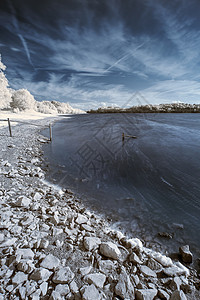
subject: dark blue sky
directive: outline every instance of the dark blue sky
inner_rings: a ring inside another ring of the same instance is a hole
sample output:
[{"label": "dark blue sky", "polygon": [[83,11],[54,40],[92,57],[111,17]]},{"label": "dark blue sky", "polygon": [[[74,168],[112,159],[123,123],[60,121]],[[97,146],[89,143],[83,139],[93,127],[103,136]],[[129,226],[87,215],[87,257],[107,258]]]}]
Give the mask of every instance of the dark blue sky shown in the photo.
[{"label": "dark blue sky", "polygon": [[[34,95],[37,100],[56,100],[70,102],[73,106],[86,109],[100,106],[104,104],[124,106],[125,102],[129,105],[136,105],[140,102],[155,103],[162,103],[180,101],[191,103],[200,103],[200,97],[200,0],[194,0],[100,0],[0,0],[0,52],[2,56],[2,60],[7,67],[6,74],[11,87],[16,89],[26,88]],[[134,97],[136,92],[140,92],[139,96]]]}]

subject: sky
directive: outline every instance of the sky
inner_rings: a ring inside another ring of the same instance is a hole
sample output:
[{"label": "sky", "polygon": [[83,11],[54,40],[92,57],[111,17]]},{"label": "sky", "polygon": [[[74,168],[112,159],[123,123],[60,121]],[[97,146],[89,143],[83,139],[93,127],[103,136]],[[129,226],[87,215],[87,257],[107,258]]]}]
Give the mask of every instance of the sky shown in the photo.
[{"label": "sky", "polygon": [[142,104],[153,104],[177,102],[200,103],[200,0],[194,0],[68,0],[0,0],[0,51],[3,63],[7,66],[6,76],[12,89],[26,88],[33,94],[36,100],[55,100],[69,103],[75,107],[85,109],[95,108],[103,106],[114,106],[127,107]]}]

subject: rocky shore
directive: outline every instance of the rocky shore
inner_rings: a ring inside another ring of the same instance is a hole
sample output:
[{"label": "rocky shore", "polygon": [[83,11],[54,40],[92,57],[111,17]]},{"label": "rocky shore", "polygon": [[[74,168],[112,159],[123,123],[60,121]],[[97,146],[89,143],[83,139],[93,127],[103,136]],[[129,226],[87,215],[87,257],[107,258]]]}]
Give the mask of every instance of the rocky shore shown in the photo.
[{"label": "rocky shore", "polygon": [[[126,237],[120,232],[112,229],[106,221],[89,210],[68,190],[60,190],[56,187],[45,182],[45,174],[42,168],[42,144],[47,141],[38,132],[38,128],[24,124],[13,127],[13,138],[8,137],[7,128],[1,128],[0,133],[0,142],[1,146],[0,159],[0,281],[0,299],[78,299],[89,300],[112,299],[136,299],[140,300],[163,299],[180,300],[189,299],[200,299],[199,288],[199,282],[196,272],[178,261],[173,261],[168,257],[145,247],[139,239]],[[182,251],[182,255],[191,261],[191,255],[187,246]],[[50,120],[45,119],[37,122],[43,126]]]}]

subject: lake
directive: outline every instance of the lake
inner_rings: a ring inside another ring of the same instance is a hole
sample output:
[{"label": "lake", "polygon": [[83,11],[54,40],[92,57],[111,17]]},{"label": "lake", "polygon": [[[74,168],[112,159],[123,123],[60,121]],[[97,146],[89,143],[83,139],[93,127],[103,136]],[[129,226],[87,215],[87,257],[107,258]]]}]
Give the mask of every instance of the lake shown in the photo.
[{"label": "lake", "polygon": [[[72,115],[55,123],[53,127],[53,139],[52,143],[44,147],[45,153],[45,160],[49,162],[49,171],[47,178],[60,186],[72,189],[85,202],[87,206],[109,217],[124,231],[132,236],[137,236],[149,242],[166,247],[167,251],[177,251],[180,245],[190,244],[193,251],[198,251],[200,243],[200,114],[96,114]],[[171,233],[172,239],[160,237],[159,232]],[[122,138],[123,133],[129,137]]]}]

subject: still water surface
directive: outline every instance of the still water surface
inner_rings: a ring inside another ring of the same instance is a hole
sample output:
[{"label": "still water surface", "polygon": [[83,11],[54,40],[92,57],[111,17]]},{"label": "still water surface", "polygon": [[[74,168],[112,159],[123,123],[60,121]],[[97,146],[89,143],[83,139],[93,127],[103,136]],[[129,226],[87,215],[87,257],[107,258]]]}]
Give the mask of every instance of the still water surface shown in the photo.
[{"label": "still water surface", "polygon": [[[56,123],[53,128],[53,143],[45,147],[45,157],[50,163],[49,179],[66,188],[70,188],[82,197],[83,201],[86,201],[89,206],[112,217],[115,222],[120,225],[122,229],[134,236],[138,235],[139,237],[163,243],[172,250],[177,250],[179,245],[189,243],[194,250],[200,248],[200,118],[200,114],[88,114],[72,116]],[[165,231],[175,236],[170,240],[158,237],[157,233]],[[137,137],[137,139],[127,138],[122,142],[122,132],[128,135]],[[185,227],[181,230],[177,224],[181,224]]]}]

